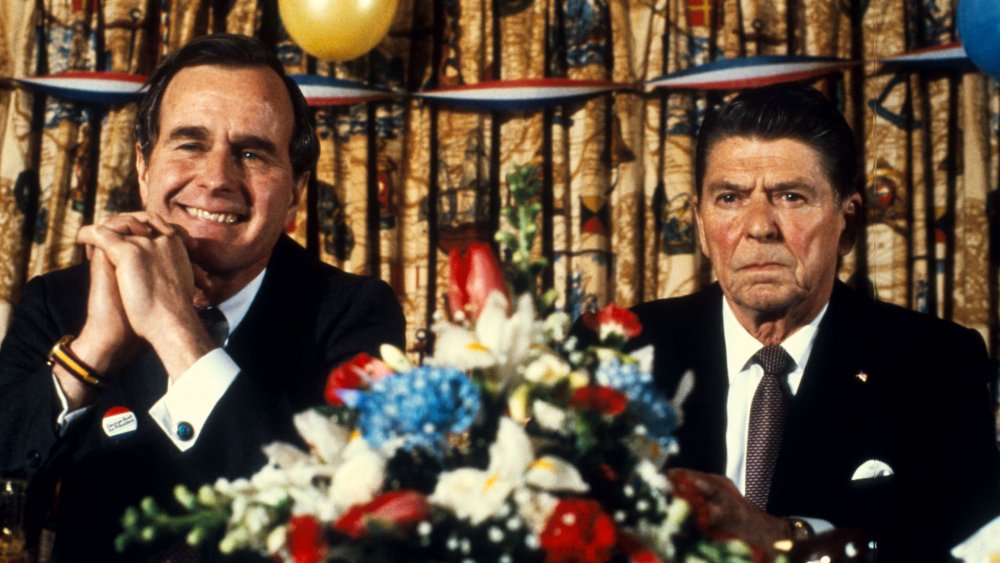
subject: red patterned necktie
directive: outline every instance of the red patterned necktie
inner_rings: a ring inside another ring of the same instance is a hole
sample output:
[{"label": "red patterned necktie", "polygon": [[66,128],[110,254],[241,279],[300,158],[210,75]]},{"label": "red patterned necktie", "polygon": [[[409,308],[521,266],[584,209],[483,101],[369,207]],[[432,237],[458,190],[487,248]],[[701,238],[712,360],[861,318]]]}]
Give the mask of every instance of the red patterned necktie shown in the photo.
[{"label": "red patterned necktie", "polygon": [[748,432],[746,474],[746,498],[753,504],[762,509],[766,510],[774,470],[780,448],[789,401],[781,380],[786,374],[792,363],[790,356],[781,346],[765,346],[754,355],[753,360],[762,366],[765,373],[755,392],[751,406]]}]

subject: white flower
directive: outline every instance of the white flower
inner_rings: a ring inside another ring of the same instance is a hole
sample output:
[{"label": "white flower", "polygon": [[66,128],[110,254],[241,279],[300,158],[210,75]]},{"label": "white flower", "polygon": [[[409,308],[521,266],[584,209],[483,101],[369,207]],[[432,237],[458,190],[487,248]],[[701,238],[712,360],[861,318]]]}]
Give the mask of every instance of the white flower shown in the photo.
[{"label": "white flower", "polygon": [[337,458],[348,441],[350,436],[350,430],[336,423],[332,418],[323,415],[312,408],[295,415],[293,421],[298,432],[313,452],[323,461],[331,462]]},{"label": "white flower", "polygon": [[1000,559],[1000,517],[997,517],[953,549],[951,553],[955,557],[969,563],[991,563]]},{"label": "white flower", "polygon": [[248,508],[243,519],[244,526],[251,535],[257,535],[270,525],[271,519],[269,513],[263,506],[257,505]]},{"label": "white flower", "polygon": [[487,299],[472,330],[447,322],[436,323],[433,328],[436,335],[435,355],[426,362],[430,365],[448,365],[464,369],[492,369],[494,381],[502,390],[517,384],[517,368],[523,364],[541,328],[541,323],[536,322],[534,306],[531,295],[523,295],[518,299],[514,313],[508,317],[506,297],[494,291]]},{"label": "white flower", "polygon": [[[534,461],[534,454],[528,435],[522,427],[508,417],[502,417],[499,422],[496,441],[490,446],[490,464],[486,471],[470,468],[460,468],[440,475],[434,492],[430,498],[431,502],[452,511],[460,518],[467,519],[475,526],[491,516],[498,515],[512,492],[524,490],[526,473]],[[541,485],[546,486],[545,479],[539,478]],[[570,483],[568,478],[560,483]]]},{"label": "white flower", "polygon": [[544,528],[555,508],[558,503],[558,498],[548,493],[531,491],[530,489],[525,488],[515,492],[514,499],[520,516],[536,534],[541,532]]},{"label": "white flower", "polygon": [[268,553],[275,554],[282,550],[285,544],[287,536],[287,526],[281,525],[273,529],[269,534],[266,540],[266,546]]},{"label": "white flower", "polygon": [[382,344],[379,349],[381,358],[383,363],[393,370],[399,373],[403,373],[412,370],[413,366],[402,350],[390,344]]},{"label": "white flower", "polygon": [[559,343],[564,341],[568,335],[571,323],[571,319],[569,315],[562,311],[557,311],[552,313],[544,320],[542,330],[545,336],[552,342]]},{"label": "white flower", "polygon": [[670,489],[669,482],[663,474],[659,471],[657,466],[649,460],[640,458],[635,468],[636,473],[648,484],[653,488],[662,492],[666,492]]},{"label": "white flower", "polygon": [[571,366],[559,357],[549,353],[543,353],[529,364],[525,370],[524,375],[524,379],[529,382],[547,386],[552,386],[560,382],[570,374],[571,370]]},{"label": "white flower", "polygon": [[526,470],[534,460],[534,455],[530,440],[524,429],[508,417],[500,417],[496,440],[490,447],[490,463],[487,471],[493,476],[516,485],[520,483]]},{"label": "white flower", "polygon": [[483,369],[495,366],[499,361],[497,355],[489,348],[480,342],[474,333],[463,327],[445,322],[436,324],[433,329],[436,334],[435,343],[435,356],[427,359],[429,365],[453,366],[463,370]]},{"label": "white flower", "polygon": [[526,424],[530,417],[528,410],[528,402],[530,394],[530,387],[525,384],[521,384],[510,393],[508,397],[507,404],[508,413],[511,418],[520,424]]},{"label": "white flower", "polygon": [[467,520],[476,525],[491,516],[499,513],[514,485],[484,471],[471,468],[460,468],[440,475],[435,489],[429,500],[433,503],[450,510],[458,517]]},{"label": "white flower", "polygon": [[293,445],[283,442],[274,442],[263,447],[263,450],[268,460],[268,465],[275,466],[281,468],[288,468],[302,463],[306,463],[309,459],[309,455]]},{"label": "white flower", "polygon": [[532,463],[526,475],[526,481],[529,485],[551,491],[582,493],[587,492],[589,488],[582,478],[575,466],[555,456],[543,456]]},{"label": "white flower", "polygon": [[329,496],[338,512],[343,511],[353,505],[367,502],[373,499],[384,483],[386,460],[376,451],[368,448],[354,455],[339,466],[333,477],[329,492]]},{"label": "white flower", "polygon": [[535,420],[541,428],[548,430],[559,432],[564,432],[566,428],[567,415],[566,411],[545,401],[539,400],[535,400],[532,405],[532,410]]}]

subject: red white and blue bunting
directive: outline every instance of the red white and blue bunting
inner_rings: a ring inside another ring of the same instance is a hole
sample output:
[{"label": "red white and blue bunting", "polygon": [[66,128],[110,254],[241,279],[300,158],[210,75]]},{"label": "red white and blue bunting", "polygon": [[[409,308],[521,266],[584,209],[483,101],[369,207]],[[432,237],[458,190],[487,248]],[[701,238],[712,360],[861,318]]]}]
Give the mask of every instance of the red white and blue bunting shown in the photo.
[{"label": "red white and blue bunting", "polygon": [[379,88],[374,88],[362,82],[339,79],[315,75],[293,74],[289,76],[296,82],[310,106],[318,107],[323,106],[345,106],[402,97],[402,94]]},{"label": "red white and blue bunting", "polygon": [[804,80],[835,72],[859,63],[843,59],[826,57],[786,56],[759,56],[718,60],[707,64],[678,71],[647,82],[647,88],[662,88],[702,90],[727,90],[759,87],[779,83]]},{"label": "red white and blue bunting", "polygon": [[[407,93],[369,85],[362,82],[312,75],[294,74],[290,77],[298,84],[311,107],[343,106],[402,99],[410,97],[448,106],[479,111],[530,111],[579,101],[614,92],[641,93],[640,89],[730,90],[805,80],[844,70],[863,62],[829,57],[791,56],[756,56],[720,60],[675,72],[639,85],[625,84],[608,81],[553,78],[503,80]],[[119,73],[91,71],[72,71],[45,76],[14,79],[15,83],[64,100],[98,104],[118,104],[137,100],[142,94],[145,77]],[[925,70],[968,70],[972,67],[960,42],[912,51],[874,61],[888,70],[918,72]]]},{"label": "red white and blue bunting", "polygon": [[905,68],[914,71],[955,68],[962,69],[968,69],[973,68],[964,48],[960,42],[952,43],[920,49],[881,59],[878,61],[894,69]]},{"label": "red white and blue bunting", "polygon": [[69,71],[51,75],[16,79],[17,82],[24,84],[33,89],[64,100],[84,103],[107,104],[118,104],[138,100],[141,96],[146,77],[121,73],[90,71]]},{"label": "red white and blue bunting", "polygon": [[476,84],[413,93],[414,97],[436,101],[443,104],[474,110],[513,111],[534,110],[579,101],[612,91],[630,89],[631,85],[606,81],[580,80],[561,78],[543,78],[500,81],[489,81]]}]

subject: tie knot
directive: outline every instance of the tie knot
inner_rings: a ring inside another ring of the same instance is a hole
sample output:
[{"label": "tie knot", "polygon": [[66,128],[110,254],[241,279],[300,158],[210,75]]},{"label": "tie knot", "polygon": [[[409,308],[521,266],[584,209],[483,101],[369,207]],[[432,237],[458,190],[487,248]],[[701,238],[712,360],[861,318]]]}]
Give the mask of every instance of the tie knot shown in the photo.
[{"label": "tie knot", "polygon": [[228,336],[229,328],[227,320],[222,312],[217,307],[207,307],[203,309],[197,309],[197,313],[210,336],[217,346],[222,346]]},{"label": "tie knot", "polygon": [[784,376],[793,362],[788,353],[780,345],[770,345],[762,348],[754,355],[753,360],[758,363],[763,367],[765,374],[777,376]]}]

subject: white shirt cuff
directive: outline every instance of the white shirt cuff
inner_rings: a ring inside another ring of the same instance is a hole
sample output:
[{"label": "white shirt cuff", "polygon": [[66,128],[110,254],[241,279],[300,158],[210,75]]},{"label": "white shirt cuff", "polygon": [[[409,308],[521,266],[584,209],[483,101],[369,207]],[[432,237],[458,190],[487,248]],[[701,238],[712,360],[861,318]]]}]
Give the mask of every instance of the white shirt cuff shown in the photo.
[{"label": "white shirt cuff", "polygon": [[796,517],[808,523],[812,528],[814,533],[818,534],[833,530],[834,526],[829,522],[825,520],[817,518],[805,517],[798,516]]},{"label": "white shirt cuff", "polygon": [[167,392],[148,411],[150,415],[180,451],[186,451],[194,445],[199,437],[207,419],[218,402],[239,373],[240,368],[222,348],[217,348],[202,357],[172,383],[168,384]]},{"label": "white shirt cuff", "polygon": [[72,411],[69,410],[68,401],[54,372],[52,376],[54,387],[61,406],[61,410],[57,416],[56,421],[58,434],[61,436],[69,425],[87,412],[89,407],[85,406]]}]

